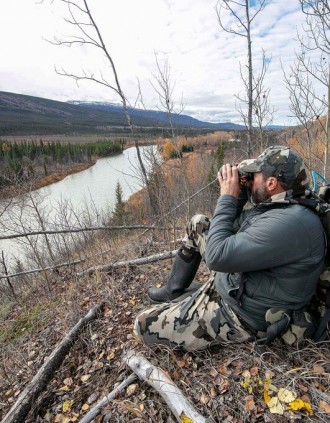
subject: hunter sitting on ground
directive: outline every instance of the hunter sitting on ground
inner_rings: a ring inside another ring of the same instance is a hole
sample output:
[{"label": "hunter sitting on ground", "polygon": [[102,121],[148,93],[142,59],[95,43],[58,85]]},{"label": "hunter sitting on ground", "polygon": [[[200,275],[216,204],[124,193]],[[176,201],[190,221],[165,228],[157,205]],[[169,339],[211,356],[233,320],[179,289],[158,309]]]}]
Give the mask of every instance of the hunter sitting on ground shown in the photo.
[{"label": "hunter sitting on ground", "polygon": [[[316,214],[300,204],[290,204],[289,198],[304,196],[308,181],[303,159],[293,150],[284,146],[276,146],[266,149],[256,160],[246,160],[237,167],[226,164],[218,174],[221,194],[211,222],[205,215],[195,215],[187,226],[187,233],[177,254],[166,287],[149,289],[149,296],[153,301],[166,303],[150,307],[137,316],[133,333],[146,344],[164,344],[189,351],[203,349],[211,345],[221,344],[230,341],[242,342],[264,337],[268,326],[277,310],[300,311],[309,303],[315,291],[318,279],[323,267],[325,248],[323,229],[320,220]],[[196,291],[182,300],[177,300],[191,284],[202,258],[214,275]],[[240,177],[239,171],[246,173],[248,177]]]}]

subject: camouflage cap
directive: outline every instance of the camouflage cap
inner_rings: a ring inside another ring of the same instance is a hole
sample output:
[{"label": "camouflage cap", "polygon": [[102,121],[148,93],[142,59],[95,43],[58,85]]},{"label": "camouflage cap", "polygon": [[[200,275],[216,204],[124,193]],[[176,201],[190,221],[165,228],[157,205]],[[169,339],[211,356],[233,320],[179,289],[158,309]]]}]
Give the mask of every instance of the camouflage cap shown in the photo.
[{"label": "camouflage cap", "polygon": [[303,159],[296,151],[289,147],[285,146],[271,146],[265,150],[262,154],[255,159],[249,160],[245,160],[239,164],[239,169],[245,172],[249,172],[253,173],[257,172],[261,172],[267,176],[271,176],[276,177],[279,181],[284,183],[296,193],[304,192],[308,185],[308,178],[307,173]]}]

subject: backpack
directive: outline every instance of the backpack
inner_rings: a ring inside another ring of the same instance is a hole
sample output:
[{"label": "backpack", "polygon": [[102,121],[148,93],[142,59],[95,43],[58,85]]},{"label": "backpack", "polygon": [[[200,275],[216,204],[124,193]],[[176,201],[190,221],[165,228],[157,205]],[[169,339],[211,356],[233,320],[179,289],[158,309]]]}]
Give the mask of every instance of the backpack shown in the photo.
[{"label": "backpack", "polygon": [[305,339],[310,339],[317,343],[326,341],[330,341],[330,184],[319,186],[317,190],[310,191],[306,198],[295,198],[291,203],[300,204],[313,210],[320,218],[324,229],[325,243],[326,246],[324,268],[319,279],[316,292],[309,305],[305,309],[295,311],[278,309],[274,308],[267,310],[265,317],[268,325],[266,337],[262,340],[266,345],[276,338],[282,339],[286,344],[291,345],[298,343]]},{"label": "backpack", "polygon": [[316,324],[315,332],[312,338],[315,342],[321,342],[326,340],[330,340],[330,324],[329,326],[330,318],[330,184],[319,187],[317,195],[318,196],[317,201],[318,206],[316,211],[320,218],[324,229],[326,248],[324,269],[321,274],[318,283],[316,293],[311,302],[309,307],[311,315],[313,316]]}]

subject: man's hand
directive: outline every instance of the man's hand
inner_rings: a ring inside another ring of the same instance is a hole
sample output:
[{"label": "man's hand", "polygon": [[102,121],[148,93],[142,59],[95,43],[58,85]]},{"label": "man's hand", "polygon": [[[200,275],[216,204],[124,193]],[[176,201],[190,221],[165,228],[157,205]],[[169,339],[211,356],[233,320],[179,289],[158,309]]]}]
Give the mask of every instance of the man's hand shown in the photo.
[{"label": "man's hand", "polygon": [[227,165],[222,166],[221,171],[218,172],[218,179],[220,186],[220,191],[221,195],[225,195],[225,194],[233,196],[238,198],[240,190],[238,170],[236,165],[232,166],[229,164],[225,164]]}]

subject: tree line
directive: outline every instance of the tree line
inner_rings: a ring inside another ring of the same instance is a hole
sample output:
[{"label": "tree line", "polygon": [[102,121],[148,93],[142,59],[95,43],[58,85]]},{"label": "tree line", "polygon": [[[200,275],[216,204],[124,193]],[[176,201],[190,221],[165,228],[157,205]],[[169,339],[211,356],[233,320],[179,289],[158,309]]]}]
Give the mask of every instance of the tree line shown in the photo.
[{"label": "tree line", "polygon": [[0,163],[1,167],[0,176],[0,190],[14,184],[26,182],[36,177],[46,176],[54,170],[54,166],[63,165],[70,165],[76,163],[89,163],[95,158],[108,156],[122,152],[125,143],[124,139],[119,138],[113,141],[105,140],[94,142],[79,144],[74,143],[52,142],[46,142],[41,139],[39,140],[16,142],[12,143],[5,139],[0,139]]}]

